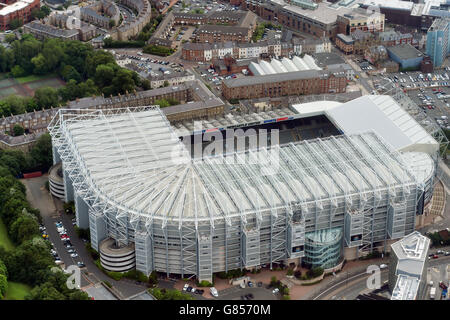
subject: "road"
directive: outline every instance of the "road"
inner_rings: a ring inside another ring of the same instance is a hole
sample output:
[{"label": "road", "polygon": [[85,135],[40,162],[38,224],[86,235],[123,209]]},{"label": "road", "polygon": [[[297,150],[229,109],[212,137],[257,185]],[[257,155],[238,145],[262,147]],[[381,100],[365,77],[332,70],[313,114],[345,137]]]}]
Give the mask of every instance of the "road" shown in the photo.
[{"label": "road", "polygon": [[[327,288],[323,291],[314,297],[313,300],[354,300],[359,294],[372,291],[367,288],[367,280],[370,274],[363,272],[356,275],[350,276],[348,280],[345,273],[341,276],[342,280],[332,286]],[[429,261],[429,267],[434,267],[450,263],[450,256],[446,257],[442,256],[438,259]],[[381,271],[381,284],[383,284],[388,278],[389,269],[385,269]]]},{"label": "road", "polygon": [[[62,202],[58,200],[54,202],[44,186],[47,179],[47,175],[40,176],[42,177],[21,180],[27,188],[27,198],[33,207],[39,209],[50,240],[54,245],[57,252],[66,267],[70,265],[76,265],[78,260],[85,263],[86,267],[82,269],[81,288],[90,285],[99,283],[102,281],[107,281],[112,284],[113,288],[122,300],[146,290],[145,285],[138,285],[133,281],[125,279],[120,281],[116,281],[110,278],[97,268],[90,255],[86,250],[84,242],[77,236],[71,220],[74,217],[66,214],[58,214],[57,211],[62,209]],[[72,244],[80,257],[74,258],[70,257],[60,238],[59,234],[56,229],[55,222],[62,221]]]}]

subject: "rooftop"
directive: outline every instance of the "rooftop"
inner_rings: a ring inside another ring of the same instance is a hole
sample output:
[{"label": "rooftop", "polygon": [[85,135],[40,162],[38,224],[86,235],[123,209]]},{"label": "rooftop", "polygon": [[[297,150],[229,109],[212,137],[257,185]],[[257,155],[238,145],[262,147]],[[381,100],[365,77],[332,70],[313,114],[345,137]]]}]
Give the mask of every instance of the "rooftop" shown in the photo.
[{"label": "rooftop", "polygon": [[312,10],[308,9],[305,9],[295,5],[290,5],[286,4],[283,8],[284,10],[292,12],[295,14],[303,16],[316,21],[323,24],[332,24],[336,22],[338,15],[342,15],[351,13],[354,10],[352,9],[340,6],[335,8],[330,6],[328,2],[319,2],[316,9]]},{"label": "rooftop", "polygon": [[33,3],[34,0],[22,0],[18,1],[13,3],[14,4],[6,5],[6,7],[0,7],[0,16],[5,16],[9,14],[23,9]]},{"label": "rooftop", "polygon": [[397,56],[401,59],[404,60],[413,59],[424,56],[423,55],[423,53],[418,50],[410,44],[403,44],[399,45],[393,46],[387,48],[387,51],[392,53]]},{"label": "rooftop", "polygon": [[[333,73],[329,71],[317,70],[305,70],[303,71],[299,71],[280,73],[271,74],[267,74],[259,76],[249,76],[238,78],[226,80],[225,79],[224,84],[228,87],[236,87],[268,83],[288,81],[293,80],[308,79],[323,78],[327,78],[333,74]],[[345,74],[338,73],[334,76],[341,77],[345,77]]]},{"label": "rooftop", "polygon": [[400,275],[397,279],[396,285],[392,292],[391,300],[415,300],[418,291],[420,280],[416,277],[411,277],[404,275]]},{"label": "rooftop", "polygon": [[168,221],[183,223],[209,221],[214,225],[216,218],[230,223],[230,218],[250,215],[258,219],[262,213],[275,209],[289,210],[293,206],[297,206],[308,212],[308,203],[322,199],[341,198],[366,192],[372,193],[374,188],[387,190],[391,185],[402,186],[417,183],[400,155],[374,133],[332,137],[242,152],[192,159],[182,143],[174,132],[159,108],[151,107],[141,107],[137,109],[91,110],[74,110],[60,109],[48,128],[56,145],[64,143],[69,149],[63,154],[80,159],[78,165],[83,168],[80,172],[84,179],[74,179],[74,188],[78,191],[87,188],[106,205],[122,209],[132,221],[161,219],[163,228]]}]

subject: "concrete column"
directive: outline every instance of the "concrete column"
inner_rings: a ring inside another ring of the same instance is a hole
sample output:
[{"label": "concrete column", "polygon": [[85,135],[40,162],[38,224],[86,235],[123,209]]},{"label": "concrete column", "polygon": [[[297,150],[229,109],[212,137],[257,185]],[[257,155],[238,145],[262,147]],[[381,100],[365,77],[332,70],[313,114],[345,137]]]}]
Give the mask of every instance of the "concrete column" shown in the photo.
[{"label": "concrete column", "polygon": [[61,162],[61,158],[58,152],[56,147],[52,145],[52,150],[53,164],[57,164],[57,163]]},{"label": "concrete column", "polygon": [[75,200],[76,218],[76,222],[78,227],[82,229],[86,229],[89,228],[89,208],[85,201],[78,195],[75,195]]},{"label": "concrete column", "polygon": [[135,243],[136,265],[136,269],[142,272],[148,276],[153,270],[153,247],[152,240],[150,234],[135,233]]},{"label": "concrete column", "polygon": [[103,241],[106,237],[107,239],[107,232],[106,223],[102,215],[99,213],[91,209],[89,209],[89,223],[91,239],[91,245],[95,250],[99,252],[99,246],[102,240]]},{"label": "concrete column", "polygon": [[68,175],[67,171],[64,168],[64,161],[63,163],[63,178],[65,190],[65,202],[75,201],[74,200],[74,191],[72,181]]}]

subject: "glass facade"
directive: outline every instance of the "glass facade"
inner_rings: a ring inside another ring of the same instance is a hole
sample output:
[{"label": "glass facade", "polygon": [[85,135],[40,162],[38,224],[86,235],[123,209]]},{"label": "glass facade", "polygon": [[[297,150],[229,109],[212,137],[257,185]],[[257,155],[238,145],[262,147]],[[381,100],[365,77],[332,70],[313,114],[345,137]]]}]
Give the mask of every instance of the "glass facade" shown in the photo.
[{"label": "glass facade", "polygon": [[331,268],[337,265],[341,261],[343,241],[343,232],[342,228],[334,228],[330,229],[325,229],[314,232],[306,233],[305,238],[305,253],[304,262],[308,264],[313,268],[317,267],[321,267],[325,269]]}]

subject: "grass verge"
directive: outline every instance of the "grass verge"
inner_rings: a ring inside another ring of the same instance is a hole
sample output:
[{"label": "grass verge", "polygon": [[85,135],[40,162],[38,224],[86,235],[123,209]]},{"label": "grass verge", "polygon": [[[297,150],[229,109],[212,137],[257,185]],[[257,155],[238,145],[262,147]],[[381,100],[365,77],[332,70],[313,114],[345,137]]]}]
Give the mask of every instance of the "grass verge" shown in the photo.
[{"label": "grass verge", "polygon": [[8,231],[7,233],[6,227],[1,219],[0,220],[0,246],[4,247],[7,251],[14,249],[14,245],[11,241],[8,236]]},{"label": "grass verge", "polygon": [[16,282],[8,282],[8,287],[5,296],[4,300],[24,300],[25,296],[29,294],[31,290],[31,287],[25,284],[20,283]]}]

